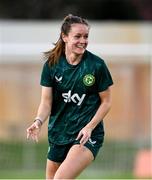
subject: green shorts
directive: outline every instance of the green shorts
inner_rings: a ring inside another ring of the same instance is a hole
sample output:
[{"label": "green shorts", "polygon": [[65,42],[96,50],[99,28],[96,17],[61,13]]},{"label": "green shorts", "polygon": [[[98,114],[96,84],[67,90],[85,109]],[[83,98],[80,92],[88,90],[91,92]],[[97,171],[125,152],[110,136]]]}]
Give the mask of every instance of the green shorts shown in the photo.
[{"label": "green shorts", "polygon": [[[61,163],[62,162],[64,161],[71,147],[76,144],[80,144],[79,140],[74,140],[74,141],[68,144],[62,145],[58,145],[54,143],[49,142],[49,146],[47,158],[52,161]],[[103,143],[104,139],[104,131],[99,131],[99,128],[95,128],[95,129],[92,133],[91,138],[83,145],[86,147],[91,151],[94,157],[94,159],[95,159],[99,150]]]}]

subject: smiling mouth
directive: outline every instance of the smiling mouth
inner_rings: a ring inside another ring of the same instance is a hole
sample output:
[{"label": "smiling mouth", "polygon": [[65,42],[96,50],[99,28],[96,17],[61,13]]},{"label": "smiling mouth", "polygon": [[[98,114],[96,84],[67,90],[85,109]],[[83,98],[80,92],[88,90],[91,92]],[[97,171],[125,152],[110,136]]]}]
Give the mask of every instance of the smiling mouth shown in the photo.
[{"label": "smiling mouth", "polygon": [[81,49],[85,49],[87,47],[83,45],[77,45],[76,47]]}]

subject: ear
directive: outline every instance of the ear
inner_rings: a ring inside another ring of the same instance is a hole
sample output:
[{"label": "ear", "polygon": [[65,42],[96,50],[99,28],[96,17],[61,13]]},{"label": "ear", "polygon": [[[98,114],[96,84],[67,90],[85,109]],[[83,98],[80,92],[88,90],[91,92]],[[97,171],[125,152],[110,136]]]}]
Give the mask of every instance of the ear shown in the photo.
[{"label": "ear", "polygon": [[61,35],[62,39],[66,44],[67,41],[67,34],[66,36],[63,32]]}]

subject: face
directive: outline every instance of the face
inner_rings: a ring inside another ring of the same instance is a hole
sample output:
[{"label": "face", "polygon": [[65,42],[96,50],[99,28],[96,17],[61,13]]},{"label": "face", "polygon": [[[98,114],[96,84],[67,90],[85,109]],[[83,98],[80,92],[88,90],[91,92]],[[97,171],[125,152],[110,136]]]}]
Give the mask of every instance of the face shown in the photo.
[{"label": "face", "polygon": [[65,53],[72,54],[70,53],[77,55],[82,55],[84,52],[88,44],[89,27],[83,24],[72,24],[70,31],[68,35],[64,35],[62,36],[63,40],[65,43]]}]

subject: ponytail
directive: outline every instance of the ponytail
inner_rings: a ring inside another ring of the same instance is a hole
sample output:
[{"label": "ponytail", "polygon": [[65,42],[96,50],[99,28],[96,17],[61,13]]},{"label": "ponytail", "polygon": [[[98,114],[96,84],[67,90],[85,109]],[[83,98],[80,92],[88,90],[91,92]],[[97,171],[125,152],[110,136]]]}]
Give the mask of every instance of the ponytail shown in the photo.
[{"label": "ponytail", "polygon": [[65,44],[61,37],[60,37],[56,43],[54,43],[55,47],[52,49],[48,51],[44,52],[45,59],[46,57],[48,61],[50,66],[57,64],[58,61],[61,55],[63,55],[65,50]]},{"label": "ponytail", "polygon": [[60,36],[57,42],[53,44],[56,46],[52,49],[46,52],[44,52],[45,59],[46,57],[48,61],[50,66],[57,64],[58,60],[59,60],[60,56],[65,54],[65,43],[62,38],[61,34],[63,33],[64,35],[68,35],[69,32],[71,28],[71,25],[76,23],[81,24],[86,24],[84,25],[89,26],[87,20],[86,20],[82,18],[77,16],[72,16],[74,15],[70,14],[64,18],[63,23],[61,27],[61,31]]}]

